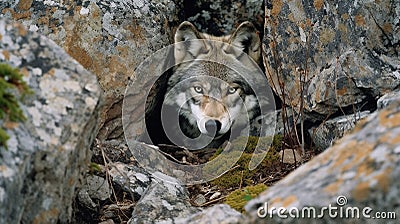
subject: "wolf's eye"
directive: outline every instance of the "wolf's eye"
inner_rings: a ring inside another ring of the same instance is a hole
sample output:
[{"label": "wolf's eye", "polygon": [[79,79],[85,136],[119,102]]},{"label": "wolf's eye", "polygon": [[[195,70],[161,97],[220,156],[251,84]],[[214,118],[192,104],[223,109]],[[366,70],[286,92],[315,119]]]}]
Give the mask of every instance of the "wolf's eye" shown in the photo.
[{"label": "wolf's eye", "polygon": [[199,93],[203,93],[203,88],[199,86],[195,86],[193,87],[195,91],[195,92]]},{"label": "wolf's eye", "polygon": [[234,94],[237,90],[237,88],[233,87],[229,87],[228,90],[228,94]]}]

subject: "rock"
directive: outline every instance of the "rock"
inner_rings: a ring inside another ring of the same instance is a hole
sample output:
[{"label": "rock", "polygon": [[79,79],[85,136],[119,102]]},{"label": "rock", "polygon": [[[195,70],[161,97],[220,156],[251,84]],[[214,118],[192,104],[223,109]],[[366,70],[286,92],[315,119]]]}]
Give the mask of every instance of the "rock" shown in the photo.
[{"label": "rock", "polygon": [[397,90],[386,94],[378,99],[377,104],[377,108],[380,109],[387,107],[392,103],[399,102],[400,100],[400,90]]},{"label": "rock", "polygon": [[[297,151],[299,150],[291,149],[283,149],[283,150],[279,152],[281,160],[283,161],[283,163],[291,164],[295,164],[301,162],[302,160],[301,152]],[[282,158],[283,156],[283,160]]]},{"label": "rock", "polygon": [[21,1],[17,4],[14,0],[2,0],[0,7],[0,15],[19,21],[28,29],[41,33],[54,41],[87,69],[97,75],[105,97],[104,107],[101,112],[99,139],[103,140],[110,139],[123,138],[123,133],[121,121],[121,106],[126,84],[130,77],[134,77],[134,70],[144,59],[171,42],[173,34],[171,30],[179,24],[178,17],[179,8],[175,5],[174,1],[166,0],[150,0],[132,1],[124,0],[120,1],[104,0],[63,1],[59,0],[47,1]]},{"label": "rock", "polygon": [[193,223],[210,223],[229,224],[233,224],[246,223],[243,215],[239,212],[233,209],[228,205],[224,204],[219,204],[214,206],[207,208],[200,212],[196,213],[184,218],[178,218],[174,220],[174,223],[178,224]]},{"label": "rock", "polygon": [[111,196],[111,191],[110,186],[106,179],[105,178],[93,175],[90,175],[85,178],[86,184],[83,188],[87,188],[88,193],[91,198],[101,200],[105,200]]},{"label": "rock", "polygon": [[193,200],[193,204],[197,206],[201,206],[204,205],[207,201],[207,200],[203,194],[199,194],[195,196]]},{"label": "rock", "polygon": [[[72,202],[75,196],[75,191],[90,160],[89,151],[90,146],[96,134],[101,91],[95,76],[86,70],[52,41],[36,33],[29,32],[20,24],[4,18],[0,18],[0,62],[9,64],[19,69],[24,76],[24,79],[33,91],[20,106],[27,118],[25,122],[19,123],[13,128],[6,130],[10,137],[7,149],[0,147],[0,223],[67,223],[71,220],[72,208]],[[24,1],[20,1],[19,7],[25,8]],[[5,6],[2,1],[1,7]]]},{"label": "rock", "polygon": [[144,195],[147,189],[151,183],[151,175],[147,173],[147,171],[142,168],[138,166],[124,164],[117,162],[116,163],[112,163],[108,165],[111,169],[110,168],[109,174],[112,178],[112,180],[116,185],[121,187],[126,192],[134,194],[138,199]]},{"label": "rock", "polygon": [[178,185],[177,180],[170,182],[159,179],[153,179],[152,183],[145,193],[145,195],[139,200],[134,209],[131,220],[127,223],[172,223],[173,219],[181,216],[186,217],[200,210],[199,209],[191,206],[189,202],[188,192],[185,187]]},{"label": "rock", "polygon": [[363,111],[363,112],[350,115],[346,115],[327,120],[318,126],[311,129],[309,129],[309,133],[313,141],[315,147],[321,150],[325,150],[326,149],[333,144],[333,142],[340,138],[344,136],[344,134],[350,132],[354,127],[357,122],[366,117],[371,113],[368,111]]},{"label": "rock", "polygon": [[231,1],[223,0],[216,0],[212,1],[208,0],[192,1],[187,1],[183,0],[183,11],[185,19],[191,22],[200,30],[215,35],[227,35],[242,22],[249,21],[253,22],[260,31],[263,27],[264,19],[264,12],[263,1],[255,0],[242,1],[238,0]]},{"label": "rock", "polygon": [[[26,1],[2,0],[0,7],[0,15],[19,21],[28,29],[41,33],[54,41],[87,69],[97,75],[105,97],[104,107],[101,112],[100,129],[98,136],[99,140],[116,139],[123,141],[123,133],[121,117],[122,100],[125,92],[125,87],[130,78],[135,78],[134,70],[146,58],[158,50],[172,43],[175,29],[183,20],[195,21],[201,31],[217,34],[225,34],[232,31],[234,27],[244,20],[251,20],[261,29],[263,25],[263,2],[258,0],[238,1],[228,1],[224,0],[212,1],[198,1],[176,0],[146,0],[136,1],[122,0],[118,1],[106,0],[63,1],[59,0],[45,1]],[[153,93],[148,96],[148,102],[152,102],[158,95]],[[137,102],[146,103],[146,96],[142,96]],[[149,86],[139,86],[144,89]],[[165,83],[161,82],[161,89]],[[207,27],[214,28],[209,30]]]},{"label": "rock", "polygon": [[86,208],[93,211],[98,211],[100,202],[110,198],[111,194],[111,190],[109,184],[106,180],[106,179],[98,176],[92,175],[87,175],[87,176],[84,181],[85,182],[78,192],[78,200],[81,205]]},{"label": "rock", "polygon": [[[299,109],[300,105],[300,99],[304,98],[306,112],[324,117],[334,113],[341,108],[347,108],[351,111],[353,105],[360,106],[366,103],[372,108],[363,108],[363,110],[373,110],[375,106],[375,98],[395,89],[400,83],[400,61],[398,57],[400,36],[400,2],[387,0],[377,1],[319,1],[315,0],[295,1],[276,1],[266,0],[266,18],[263,44],[264,54],[264,62],[271,85],[280,96],[282,86],[287,94],[286,104]],[[302,93],[301,88],[304,84],[306,90]],[[279,86],[279,82],[285,85]]]},{"label": "rock", "polygon": [[114,224],[115,223],[112,219],[108,219],[108,220],[98,223],[100,224]]},{"label": "rock", "polygon": [[[367,214],[373,216],[378,212],[394,212],[400,215],[400,209],[398,205],[400,184],[400,155],[400,102],[396,102],[387,108],[372,114],[362,121],[358,123],[353,133],[345,136],[334,145],[291,173],[285,178],[264,192],[257,198],[249,202],[245,208],[251,218],[248,223],[264,223],[268,220],[257,218],[257,211],[263,216],[265,212],[264,207],[266,202],[269,209],[283,207],[287,209],[297,208],[299,210],[312,207],[319,212],[330,205],[336,207],[338,216],[334,222],[348,223],[355,219],[340,219],[339,210],[358,208],[360,212],[360,218],[356,222],[369,223],[376,223],[375,219],[364,217],[361,212],[364,208],[371,209]],[[276,222],[293,223],[305,223],[303,219],[281,219],[276,214],[273,218]],[[318,223],[323,222],[330,223],[333,219],[327,214],[323,217],[317,219]],[[395,223],[395,219],[387,219],[386,221]]]}]

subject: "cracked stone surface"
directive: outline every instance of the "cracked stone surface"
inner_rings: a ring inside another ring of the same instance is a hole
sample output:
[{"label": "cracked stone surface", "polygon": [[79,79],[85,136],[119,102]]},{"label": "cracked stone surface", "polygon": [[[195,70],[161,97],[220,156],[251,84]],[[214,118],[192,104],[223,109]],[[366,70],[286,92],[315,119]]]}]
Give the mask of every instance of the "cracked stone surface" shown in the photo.
[{"label": "cracked stone surface", "polygon": [[[342,108],[352,105],[362,105],[366,102],[376,101],[376,98],[398,87],[400,83],[400,62],[399,57],[400,47],[400,2],[388,0],[376,1],[341,1],[319,0],[294,1],[278,0],[266,0],[265,34],[263,42],[264,62],[270,77],[270,84],[275,87],[276,91],[281,92],[281,88],[278,83],[278,76],[284,83],[284,90],[290,96],[286,100],[288,105],[298,107],[300,96],[305,98],[305,108],[307,112],[313,112],[324,116],[332,114]],[[300,79],[304,80],[308,85],[303,96],[300,95],[302,83]]]},{"label": "cracked stone surface", "polygon": [[[341,207],[336,201],[339,196],[345,196],[347,200],[343,208],[356,207],[362,209],[369,206],[372,210],[371,217],[378,211],[400,213],[400,209],[398,205],[400,184],[399,180],[400,176],[400,101],[381,111],[377,111],[357,125],[352,134],[347,135],[331,147],[299,168],[255,199],[249,202],[245,207],[248,213],[252,218],[251,223],[265,223],[268,218],[264,219],[257,218],[257,210],[267,202],[269,208],[276,208],[283,207],[288,209],[294,207],[301,209],[310,205],[319,211],[325,206],[331,206]],[[350,223],[351,219],[333,219],[326,215],[321,219],[308,220],[292,219],[281,219],[274,215],[274,221],[289,223],[302,223],[307,222],[319,223],[323,221],[327,223]],[[361,216],[356,222],[371,223],[376,223],[377,220]],[[395,223],[396,220],[384,220],[389,223]]]},{"label": "cracked stone surface", "polygon": [[146,191],[143,197],[139,200],[134,209],[131,220],[127,223],[135,224],[133,223],[173,223],[174,218],[182,216],[186,217],[200,210],[199,209],[190,205],[188,193],[185,187],[181,186],[177,180],[170,179],[173,181],[169,182],[153,177],[152,182]]},{"label": "cracked stone surface", "polygon": [[183,4],[185,19],[192,22],[200,30],[215,35],[227,35],[237,27],[241,22],[250,21],[260,30],[263,28],[264,20],[264,14],[263,1],[257,0],[249,0],[245,1],[237,0],[216,0],[212,1],[208,0],[201,0],[195,1],[185,0],[181,0]]}]

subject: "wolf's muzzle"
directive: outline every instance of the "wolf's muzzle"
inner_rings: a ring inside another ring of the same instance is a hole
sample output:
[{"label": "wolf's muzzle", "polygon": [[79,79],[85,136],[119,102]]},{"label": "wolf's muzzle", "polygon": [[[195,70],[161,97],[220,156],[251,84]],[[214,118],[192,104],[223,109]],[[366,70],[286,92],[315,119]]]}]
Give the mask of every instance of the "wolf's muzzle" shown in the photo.
[{"label": "wolf's muzzle", "polygon": [[216,120],[208,120],[205,124],[205,128],[207,132],[208,135],[213,136],[217,135],[217,134],[220,130],[221,129],[221,125],[222,125],[220,121]]}]

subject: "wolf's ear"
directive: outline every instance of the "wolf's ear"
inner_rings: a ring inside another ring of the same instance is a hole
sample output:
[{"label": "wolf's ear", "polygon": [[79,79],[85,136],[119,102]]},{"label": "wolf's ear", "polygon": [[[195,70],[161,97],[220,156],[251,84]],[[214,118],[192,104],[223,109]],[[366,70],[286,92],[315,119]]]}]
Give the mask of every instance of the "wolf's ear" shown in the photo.
[{"label": "wolf's ear", "polygon": [[175,45],[174,54],[176,63],[180,63],[186,59],[192,59],[194,58],[205,50],[206,44],[203,39],[205,39],[203,35],[196,28],[191,22],[185,21],[180,24],[175,34]]},{"label": "wolf's ear", "polygon": [[237,30],[232,34],[230,38],[229,43],[237,47],[250,56],[254,61],[258,63],[260,62],[261,52],[261,47],[260,49],[261,42],[259,37],[258,32],[254,25],[250,22],[246,21],[246,22],[241,23]]}]

